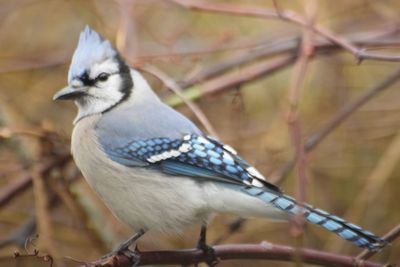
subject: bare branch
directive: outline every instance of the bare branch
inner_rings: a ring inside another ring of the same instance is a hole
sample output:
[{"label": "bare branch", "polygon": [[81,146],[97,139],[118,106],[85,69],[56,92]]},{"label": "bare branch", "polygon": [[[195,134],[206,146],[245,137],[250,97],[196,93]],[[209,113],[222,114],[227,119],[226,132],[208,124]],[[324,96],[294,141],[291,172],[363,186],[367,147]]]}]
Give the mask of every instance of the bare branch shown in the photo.
[{"label": "bare branch", "polygon": [[164,72],[156,67],[152,65],[148,65],[141,67],[141,69],[148,72],[152,74],[158,78],[163,82],[165,86],[174,92],[177,96],[181,98],[184,103],[190,108],[193,113],[203,125],[206,130],[212,135],[218,138],[219,137],[216,131],[208,119],[199,106],[189,99],[184,95],[182,90],[178,84]]},{"label": "bare branch", "polygon": [[[364,93],[360,97],[344,106],[338,113],[325,123],[325,125],[319,130],[308,138],[305,143],[305,148],[306,152],[310,152],[329,134],[340,125],[355,111],[367,102],[384,90],[388,88],[395,83],[400,79],[400,68],[395,70],[395,71],[382,81],[375,85],[369,90]],[[294,166],[294,159],[290,160],[292,161],[287,162],[284,166],[271,176],[271,181],[275,183],[280,184],[286,176],[292,169]]]},{"label": "bare branch", "polygon": [[[396,226],[386,234],[382,238],[390,243],[400,237],[400,224],[399,224]],[[378,252],[372,251],[368,251],[370,250],[364,249],[357,257],[357,259],[362,260],[360,259],[365,260],[370,258]]]},{"label": "bare branch", "polygon": [[[282,55],[267,61],[257,63],[253,65],[249,66],[243,68],[237,72],[231,73],[226,74],[213,79],[198,85],[196,85],[183,91],[184,94],[187,99],[195,99],[208,94],[218,93],[230,88],[237,86],[239,86],[244,83],[253,81],[264,76],[275,72],[291,64],[295,60],[295,56],[291,55]],[[168,98],[164,99],[166,103],[172,106],[176,106],[181,104],[182,100],[175,95],[167,97]]]},{"label": "bare branch", "polygon": [[[20,177],[14,182],[6,187],[2,188],[0,192],[0,207],[5,205],[16,196],[24,191],[29,188],[32,184],[32,173],[28,173]],[[54,156],[54,158],[44,163],[38,167],[38,171],[41,175],[45,175],[51,170],[56,167],[60,167],[67,163],[71,158],[70,152],[59,155],[61,156]]]},{"label": "bare branch", "polygon": [[[302,127],[299,119],[298,110],[298,106],[301,94],[305,86],[304,82],[309,63],[314,50],[313,41],[314,37],[311,29],[314,23],[316,12],[316,2],[310,0],[305,7],[308,14],[308,26],[303,28],[302,39],[297,60],[294,66],[290,88],[288,93],[289,105],[289,109],[287,117],[287,121],[288,127],[291,137],[295,155],[295,164],[297,164],[297,197],[300,203],[304,203],[306,200],[306,186],[307,180],[306,167],[306,156],[303,141]],[[298,239],[300,247],[301,237],[303,233],[305,220],[302,212],[297,216],[295,216],[293,226],[291,229],[292,234]],[[280,10],[277,10],[278,14],[282,14]],[[276,7],[278,3],[274,2]],[[296,260],[301,261],[298,257]]]},{"label": "bare branch", "polygon": [[[287,246],[276,245],[270,243],[264,242],[260,244],[235,244],[214,246],[215,254],[217,258],[223,261],[236,259],[257,260],[292,261],[298,252],[304,262],[321,266],[350,267],[358,266],[371,267],[382,267],[385,265],[369,261],[358,260],[354,257],[346,256],[309,249],[300,249],[297,253],[295,248]],[[207,257],[201,250],[193,249],[186,250],[137,252],[140,254],[140,261],[137,266],[152,265],[169,265],[173,264],[186,266],[192,264],[196,264],[205,261]],[[132,263],[127,256],[119,255],[103,260],[98,261],[81,266],[125,267],[132,266]]]},{"label": "bare branch", "polygon": [[[276,19],[289,22],[296,25],[308,27],[308,23],[306,19],[293,11],[281,10],[277,11],[256,6],[242,5],[237,5],[211,2],[187,0],[167,0],[189,9],[227,14],[231,15],[257,17],[268,19]],[[372,60],[392,61],[396,62],[400,61],[400,55],[395,55],[375,53],[368,52],[356,46],[345,38],[336,34],[330,30],[315,23],[311,28],[314,32],[346,50],[352,54],[360,61],[367,59]]]}]

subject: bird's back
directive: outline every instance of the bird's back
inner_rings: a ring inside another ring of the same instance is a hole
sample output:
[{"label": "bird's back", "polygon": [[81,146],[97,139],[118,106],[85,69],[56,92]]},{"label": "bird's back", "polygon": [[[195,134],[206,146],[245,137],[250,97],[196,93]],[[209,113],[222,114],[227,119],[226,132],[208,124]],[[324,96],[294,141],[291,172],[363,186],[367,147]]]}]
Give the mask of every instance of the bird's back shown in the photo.
[{"label": "bird's back", "polygon": [[132,69],[131,73],[133,80],[133,86],[131,98],[114,109],[104,114],[96,125],[96,133],[101,144],[107,147],[116,147],[121,146],[133,141],[145,139],[162,137],[181,138],[186,134],[201,134],[201,131],[188,119],[180,113],[160,101],[158,97],[152,90],[142,76],[137,72]]}]

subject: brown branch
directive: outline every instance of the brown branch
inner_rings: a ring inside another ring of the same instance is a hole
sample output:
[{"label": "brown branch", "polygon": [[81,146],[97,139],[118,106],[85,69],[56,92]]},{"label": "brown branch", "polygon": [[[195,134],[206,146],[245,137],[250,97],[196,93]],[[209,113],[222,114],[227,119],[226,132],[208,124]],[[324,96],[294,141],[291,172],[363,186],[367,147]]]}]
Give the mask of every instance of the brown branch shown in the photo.
[{"label": "brown branch", "polygon": [[216,131],[204,113],[196,103],[189,99],[184,95],[182,90],[180,86],[171,78],[165,73],[161,70],[153,65],[148,64],[140,68],[143,70],[150,73],[162,81],[165,86],[174,92],[177,96],[181,98],[182,100],[189,108],[201,123],[208,132],[208,133],[217,138],[219,137]]},{"label": "brown branch", "polygon": [[[309,17],[308,20],[308,26],[303,28],[302,39],[297,60],[294,66],[291,83],[288,94],[289,102],[289,109],[287,117],[287,122],[289,131],[294,149],[294,153],[295,165],[297,165],[297,198],[302,205],[306,200],[307,167],[306,160],[306,155],[303,142],[303,138],[302,127],[299,119],[298,108],[301,94],[305,86],[305,78],[314,49],[313,42],[314,37],[310,27],[313,27],[316,14],[316,2],[310,0],[305,7]],[[302,238],[301,238],[304,232],[304,224],[305,222],[303,213],[299,213],[294,219],[294,223],[291,228],[291,232],[297,239],[299,248],[301,246]],[[297,256],[296,260],[301,262],[301,258]],[[281,11],[277,9],[278,14],[281,14]],[[274,1],[276,7],[279,5]]]},{"label": "brown branch", "polygon": [[[370,267],[382,267],[385,265],[375,262],[358,260],[354,257],[335,254],[311,249],[301,249],[297,252],[295,248],[287,246],[276,245],[266,242],[259,244],[234,244],[214,246],[215,256],[222,261],[227,260],[241,259],[252,260],[259,260],[292,261],[298,252],[300,254],[303,262],[322,266],[349,267],[359,266]],[[169,265],[173,264],[186,266],[191,264],[195,264],[206,261],[207,257],[201,250],[187,249],[189,250],[159,251],[148,251],[138,252],[140,256],[140,263],[136,266],[153,265]],[[120,255],[81,266],[124,267],[132,266],[132,262],[125,255]]]},{"label": "brown branch", "polygon": [[[250,48],[243,52],[232,56],[226,59],[221,63],[210,65],[204,68],[196,75],[179,83],[182,88],[186,88],[214,77],[223,73],[229,70],[253,61],[263,59],[274,56],[287,53],[295,53],[298,48],[299,37],[289,37],[266,43],[261,43],[253,49]],[[391,41],[390,36],[398,31],[390,30],[389,32],[387,29],[384,31],[372,31],[349,35],[345,37],[358,46],[367,47],[379,47],[383,45],[399,45],[399,41]],[[314,46],[314,54],[321,53],[325,54],[339,51],[340,46],[337,45],[325,40],[316,40]],[[183,54],[177,54],[174,56],[186,56]],[[174,55],[169,54],[170,57]]]},{"label": "brown branch", "polygon": [[[237,5],[211,2],[187,0],[167,0],[189,9],[227,14],[231,15],[255,17],[267,19],[276,19],[289,22],[298,26],[307,27],[308,23],[306,19],[293,11],[281,10],[277,11],[256,6],[242,5]],[[310,28],[314,32],[346,50],[352,54],[360,61],[367,59],[371,60],[394,61],[400,61],[400,55],[393,55],[367,52],[353,44],[345,38],[336,34],[330,30],[319,25],[315,24]]]},{"label": "brown branch", "polygon": [[[354,221],[358,218],[362,218],[366,212],[371,213],[371,204],[380,199],[381,195],[388,180],[391,178],[394,171],[398,166],[400,161],[400,130],[387,145],[384,151],[372,170],[363,180],[363,184],[359,186],[354,200],[344,213],[343,217],[350,221]],[[337,247],[337,241],[331,237],[326,241],[326,246],[329,250]]]},{"label": "brown branch", "polygon": [[[197,51],[181,52],[179,51],[174,53],[137,55],[135,57],[135,62],[134,66],[143,61],[159,60],[183,57],[189,57],[221,52],[231,50],[245,50],[244,55],[234,56],[228,59],[222,64],[218,64],[207,67],[195,77],[180,83],[183,88],[189,87],[194,84],[208,79],[220,74],[226,70],[251,61],[293,51],[297,47],[298,37],[290,37],[271,43],[261,42],[232,47],[224,47],[216,49],[212,49]],[[4,73],[34,69],[46,68],[52,66],[67,64],[70,58],[63,50],[62,55],[57,55],[43,58],[43,55],[33,58],[25,58],[17,59],[16,63],[14,62],[0,66],[0,73]],[[387,29],[386,27],[381,31],[370,31],[359,34],[359,33],[346,36],[344,37],[355,45],[366,49],[375,47],[398,46],[400,41],[390,38],[390,35],[397,32],[397,29]],[[317,52],[324,52],[338,50],[339,46],[326,40],[317,40],[315,46]],[[56,51],[55,53],[61,53]]]},{"label": "brown branch", "polygon": [[35,69],[51,67],[53,66],[66,64],[70,60],[70,55],[64,49],[62,50],[51,51],[47,50],[41,54],[35,54],[30,58],[13,58],[9,64],[5,63],[0,65],[0,73],[6,73],[10,72],[21,71],[29,69]]},{"label": "brown branch", "polygon": [[32,170],[33,193],[35,205],[35,214],[37,226],[38,235],[40,236],[39,242],[39,246],[57,260],[57,266],[66,266],[61,262],[59,261],[60,257],[59,249],[55,245],[55,243],[52,237],[53,233],[53,229],[50,217],[49,208],[49,204],[48,191],[41,171],[38,166],[34,166]]},{"label": "brown branch", "polygon": [[[32,185],[32,173],[28,173],[18,178],[11,184],[6,187],[2,188],[0,192],[0,207],[4,206],[16,196],[20,193],[24,192],[28,188]],[[38,171],[41,175],[45,175],[49,173],[52,169],[56,167],[60,167],[67,163],[71,158],[70,152],[55,156],[55,158],[48,161],[48,162],[44,163],[38,167]]]},{"label": "brown branch", "polygon": [[[309,152],[316,148],[321,141],[330,133],[339,126],[355,111],[378,94],[386,89],[392,85],[400,79],[400,68],[396,70],[385,79],[360,96],[360,97],[344,106],[344,107],[318,131],[307,139],[304,145],[306,152]],[[283,180],[287,175],[293,168],[295,163],[295,159],[294,158],[288,162],[280,169],[272,175],[270,176],[270,180],[274,183],[279,184],[283,182]],[[244,223],[242,219],[239,219],[236,222]],[[223,238],[226,238],[225,234]]]},{"label": "brown branch", "polygon": [[257,63],[251,66],[244,68],[237,72],[228,74],[212,80],[200,85],[203,89],[204,94],[208,94],[219,93],[226,89],[241,85],[243,83],[250,82],[255,80],[266,75],[271,74],[287,66],[295,60],[295,56],[291,55],[287,55],[285,56],[281,56],[266,62]]},{"label": "brown branch", "polygon": [[[253,81],[266,75],[271,74],[284,68],[290,65],[294,61],[296,57],[293,55],[282,55],[267,61],[256,63],[250,66],[245,67],[240,70],[236,72],[226,74],[213,79],[198,85],[192,87],[184,91],[183,92],[187,99],[192,99],[199,98],[200,96],[222,92],[227,89],[239,86],[244,83]],[[180,98],[174,95],[172,95],[164,99],[166,103],[172,106],[176,106],[181,104],[182,102]]]},{"label": "brown branch", "polygon": [[[395,70],[395,71],[382,81],[375,85],[369,90],[360,96],[360,97],[346,105],[322,127],[315,133],[308,138],[305,143],[305,151],[309,152],[316,148],[319,143],[329,134],[335,129],[343,123],[351,114],[363,105],[381,92],[388,88],[400,79],[400,68]],[[281,168],[271,176],[271,181],[275,183],[280,184],[294,166],[294,159],[289,161]]]},{"label": "brown branch", "polygon": [[47,134],[44,130],[40,129],[41,130],[36,129],[22,128],[15,128],[3,127],[1,128],[0,129],[0,138],[10,138],[15,136],[16,135],[24,135],[33,137],[38,138],[46,138]]},{"label": "brown branch", "polygon": [[[102,253],[107,250],[107,246],[100,236],[97,230],[90,226],[90,220],[89,216],[84,209],[81,204],[77,199],[77,197],[72,191],[71,193],[70,185],[79,178],[81,177],[81,172],[75,172],[66,179],[65,178],[57,177],[58,179],[51,180],[49,184],[52,190],[55,194],[51,202],[51,208],[56,207],[55,203],[63,203],[70,212],[76,221],[79,222],[79,228],[84,230],[92,245],[92,248],[96,250],[97,252]],[[65,172],[63,176],[67,175]]]}]

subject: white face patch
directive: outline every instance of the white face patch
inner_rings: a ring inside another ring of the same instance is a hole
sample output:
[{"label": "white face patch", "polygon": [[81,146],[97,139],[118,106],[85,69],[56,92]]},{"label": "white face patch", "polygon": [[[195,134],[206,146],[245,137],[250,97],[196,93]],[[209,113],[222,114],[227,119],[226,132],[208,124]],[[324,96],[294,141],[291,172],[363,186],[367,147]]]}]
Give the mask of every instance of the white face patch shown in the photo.
[{"label": "white face patch", "polygon": [[[125,97],[125,93],[121,91],[124,81],[120,72],[121,64],[119,60],[117,51],[112,47],[111,43],[100,36],[99,34],[88,27],[80,34],[79,42],[72,58],[68,76],[69,86],[80,90],[84,95],[78,98],[75,102],[78,107],[78,114],[74,122],[75,123],[82,118],[93,114],[97,114],[105,111],[113,107]],[[97,77],[104,72],[103,79]]]},{"label": "white face patch", "polygon": [[87,96],[85,96],[81,99],[79,99],[75,102],[78,107],[78,114],[76,118],[75,117],[75,122],[81,118],[89,115],[101,113],[110,108],[116,104],[124,97],[124,93],[120,89],[122,85],[122,77],[118,74],[110,75],[106,81],[99,81],[94,85],[86,89]]},{"label": "white face patch", "polygon": [[78,79],[74,79],[70,82],[70,86],[73,88],[78,88],[83,86],[83,84],[81,80]]},{"label": "white face patch", "polygon": [[113,58],[109,58],[104,61],[99,63],[95,63],[90,69],[89,76],[91,79],[95,79],[98,75],[104,72],[105,73],[110,74],[117,73],[119,70],[119,66],[117,61]]}]

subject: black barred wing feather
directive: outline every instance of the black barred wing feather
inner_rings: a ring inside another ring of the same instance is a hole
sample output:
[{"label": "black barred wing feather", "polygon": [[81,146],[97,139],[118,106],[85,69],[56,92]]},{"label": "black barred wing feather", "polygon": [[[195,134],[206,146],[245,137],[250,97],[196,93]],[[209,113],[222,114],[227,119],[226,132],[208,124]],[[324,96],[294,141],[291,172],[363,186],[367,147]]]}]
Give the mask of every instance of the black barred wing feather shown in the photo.
[{"label": "black barred wing feather", "polygon": [[[265,187],[275,191],[281,191],[275,185],[268,183],[264,177],[256,169],[240,158],[232,148],[210,137],[191,134],[187,134],[182,139],[166,138],[154,138],[146,140],[133,141],[125,146],[115,149],[108,153],[113,159],[122,164],[131,166],[135,166],[138,160],[143,163],[141,166],[146,165],[153,167],[160,167],[162,171],[176,175],[185,175],[200,178],[215,179],[227,182],[235,183],[258,187]],[[134,164],[129,164],[132,159]]]},{"label": "black barred wing feather", "polygon": [[239,157],[233,149],[216,140],[209,137],[197,135],[186,135],[182,139],[164,138],[156,138],[131,142],[125,146],[111,151],[106,151],[112,159],[122,164],[130,166],[146,166],[150,168],[157,168],[163,172],[175,175],[184,175],[196,178],[210,179],[237,184],[241,191],[274,206],[278,209],[293,215],[303,213],[307,221],[320,226],[359,246],[373,250],[378,250],[385,246],[386,242],[374,234],[336,216],[306,204],[301,205],[292,198],[283,194],[275,185],[268,183],[262,175],[245,161]]}]

